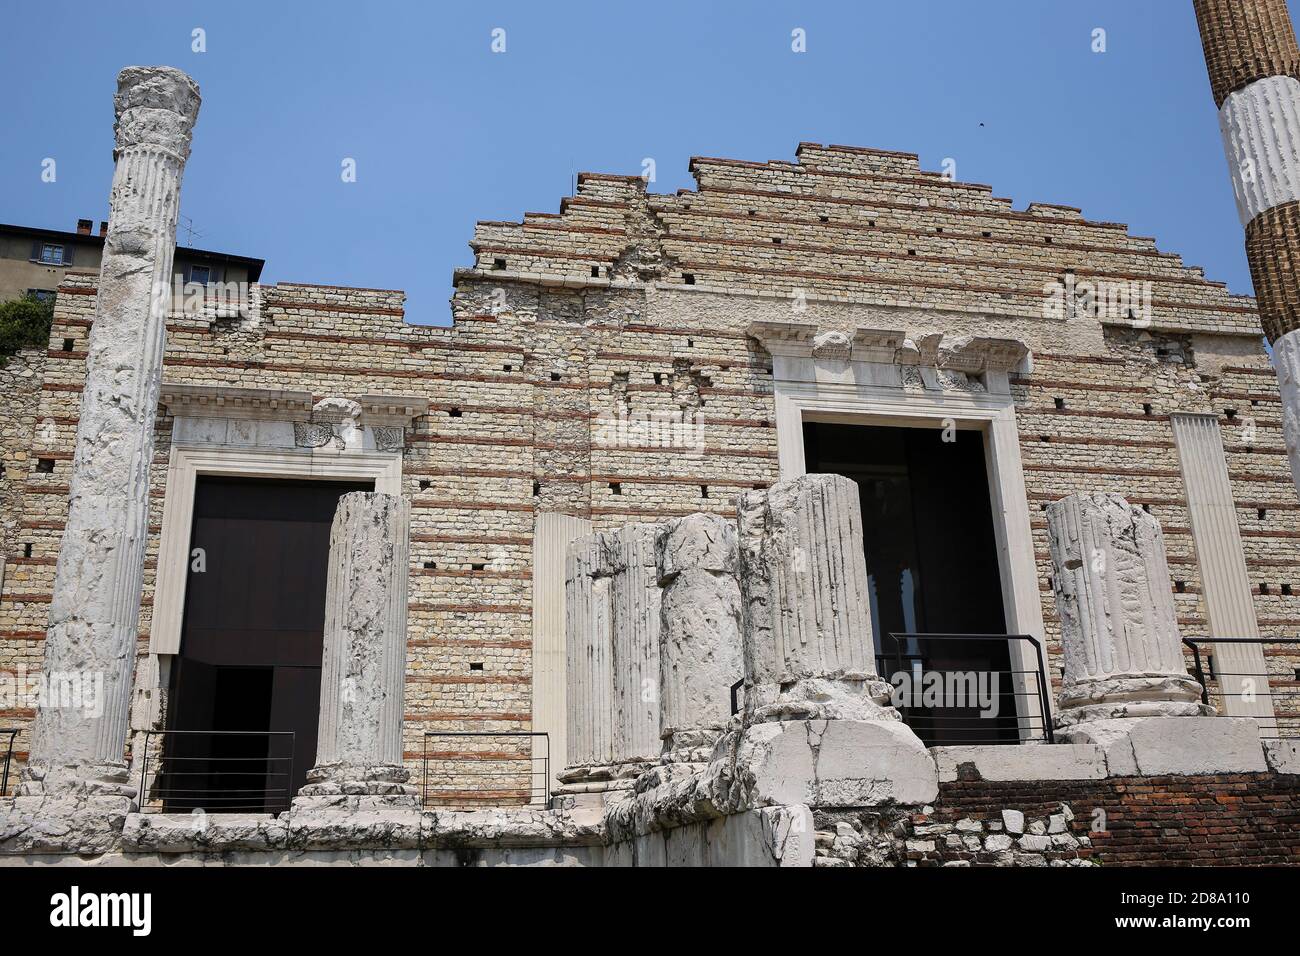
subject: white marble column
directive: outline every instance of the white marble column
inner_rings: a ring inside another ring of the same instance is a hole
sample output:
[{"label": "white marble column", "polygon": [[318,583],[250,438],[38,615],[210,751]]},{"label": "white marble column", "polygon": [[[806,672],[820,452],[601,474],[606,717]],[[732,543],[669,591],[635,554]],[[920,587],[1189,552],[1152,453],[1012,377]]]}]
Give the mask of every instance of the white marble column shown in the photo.
[{"label": "white marble column", "polygon": [[1199,716],[1214,713],[1200,703],[1201,687],[1187,673],[1172,594],[1162,534],[1157,520],[1115,493],[1074,494],[1047,507],[1054,593],[1061,624],[1065,665],[1058,723],[1063,726],[1114,718],[1157,716]]},{"label": "white marble column", "polygon": [[567,661],[566,676],[567,752],[563,760],[565,780],[575,777],[567,768],[581,768],[612,763],[612,646],[609,595],[610,576],[601,573],[600,534],[580,537],[569,544],[566,559],[566,633]]},{"label": "white marble column", "polygon": [[695,514],[661,525],[655,544],[657,575],[662,590],[660,624],[660,733],[666,753],[674,760],[703,760],[730,720],[730,687],[744,675],[741,651],[741,596],[737,574],[739,564],[735,523],[717,515]]},{"label": "white marble column", "polygon": [[656,761],[661,753],[659,643],[661,594],[655,560],[655,540],[659,525],[641,523],[629,525],[603,537],[608,551],[607,562],[613,572],[610,587],[613,681],[613,760],[620,764]]},{"label": "white marble column", "polygon": [[402,734],[409,583],[409,503],[400,496],[369,492],[355,492],[342,495],[331,527],[316,765],[309,773],[303,796],[360,795],[403,795],[411,792],[405,785],[410,773],[402,767]]},{"label": "white marble column", "polygon": [[27,787],[49,789],[56,781],[121,783],[126,778],[124,758],[147,535],[147,501],[181,180],[200,103],[198,86],[182,71],[163,67],[129,67],[121,72],[114,104],[117,117],[110,218],[103,254],[69,489],[69,510],[55,574],[44,666],[47,677],[71,676],[95,691],[79,702],[55,701],[39,710],[33,732]]},{"label": "white marble column", "polygon": [[660,594],[654,556],[655,524],[633,524],[578,539],[569,545],[566,568],[568,679],[566,691],[568,716],[568,759],[559,779],[566,784],[597,784],[597,790],[616,778],[629,782],[646,762],[657,760],[661,748],[659,733],[659,638]]},{"label": "white marble column", "polygon": [[889,705],[890,687],[876,675],[869,596],[858,491],[856,483],[839,475],[813,474],[777,483],[767,490],[745,492],[738,501],[738,516],[744,622],[745,708],[750,721],[816,718],[898,719]]}]

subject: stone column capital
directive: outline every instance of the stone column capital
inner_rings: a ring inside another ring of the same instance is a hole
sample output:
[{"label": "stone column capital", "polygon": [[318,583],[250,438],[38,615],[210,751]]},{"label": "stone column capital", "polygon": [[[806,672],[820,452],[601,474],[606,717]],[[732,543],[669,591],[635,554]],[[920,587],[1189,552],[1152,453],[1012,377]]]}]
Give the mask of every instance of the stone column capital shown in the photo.
[{"label": "stone column capital", "polygon": [[133,148],[150,147],[172,153],[182,164],[188,159],[193,126],[197,118],[201,99],[198,85],[185,72],[169,67],[153,67],[131,66],[120,71],[114,102],[116,120],[114,158]]}]

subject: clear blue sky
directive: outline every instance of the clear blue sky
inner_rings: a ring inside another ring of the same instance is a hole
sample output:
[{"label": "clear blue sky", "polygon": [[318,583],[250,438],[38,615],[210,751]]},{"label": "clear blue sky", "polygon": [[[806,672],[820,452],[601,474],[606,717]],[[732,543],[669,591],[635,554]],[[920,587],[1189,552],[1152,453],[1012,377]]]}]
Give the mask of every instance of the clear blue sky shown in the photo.
[{"label": "clear blue sky", "polygon": [[[912,151],[929,170],[954,157],[959,179],[989,184],[1020,208],[1032,200],[1081,206],[1088,218],[1124,222],[1242,294],[1251,288],[1190,0],[958,0],[565,2],[222,2],[195,4],[175,3],[7,3],[0,52],[6,75],[0,155],[0,221],[71,229],[78,218],[106,218],[111,167],[112,93],[117,70],[128,64],[168,64],[187,70],[201,85],[204,101],[184,182],[182,212],[202,235],[192,245],[266,258],[265,279],[406,289],[410,321],[446,323],[453,268],[471,263],[468,243],[476,219],[519,219],[526,210],[556,211],[577,170],[639,174],[645,156],[657,161],[656,192],[693,186],[687,167],[690,155],[791,160],[800,140]],[[45,156],[58,161],[56,184],[39,179]],[[357,161],[357,183],[340,181],[345,156]],[[791,30],[806,30],[807,53],[791,52]],[[205,29],[207,52],[191,52],[191,30]],[[506,30],[506,53],[491,52],[491,30]],[[1107,52],[1091,52],[1092,30],[1106,29]]]}]

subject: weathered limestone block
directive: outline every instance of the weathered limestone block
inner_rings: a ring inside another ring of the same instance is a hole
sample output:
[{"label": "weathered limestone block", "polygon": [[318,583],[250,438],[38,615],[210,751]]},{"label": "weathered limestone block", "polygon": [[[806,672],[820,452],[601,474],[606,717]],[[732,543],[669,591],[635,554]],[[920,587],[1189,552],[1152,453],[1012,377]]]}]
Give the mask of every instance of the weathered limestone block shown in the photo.
[{"label": "weathered limestone block", "polygon": [[[84,691],[77,700],[43,701],[33,726],[30,763],[20,788],[21,796],[0,838],[55,848],[85,841],[97,846],[118,821],[132,794],[124,761],[148,525],[148,487],[165,339],[166,291],[170,286],[181,180],[200,103],[198,86],[182,71],[164,67],[128,67],[119,74],[115,99],[116,137],[109,225],[104,246],[69,488],[69,509],[56,567],[43,671],[58,683],[73,678]],[[37,806],[45,822],[22,834],[21,814]],[[98,814],[99,806],[108,819],[81,825]]]},{"label": "weathered limestone block", "polygon": [[568,759],[559,779],[565,783],[594,783],[597,790],[608,788],[610,780],[620,780],[626,787],[646,763],[657,760],[661,750],[659,720],[659,648],[660,592],[653,548],[658,525],[643,523],[582,537],[569,545],[566,560],[567,707],[569,718]]},{"label": "weathered limestone block", "polygon": [[748,721],[813,718],[899,719],[889,703],[891,687],[876,675],[858,489],[852,480],[836,475],[807,475],[739,496],[738,513],[744,622],[745,706]]},{"label": "weathered limestone block", "polygon": [[1063,726],[1110,718],[1154,716],[1196,716],[1214,713],[1200,702],[1202,687],[1187,675],[1159,521],[1114,493],[1073,494],[1048,507],[1049,542],[1054,569],[1053,586],[1061,624],[1065,664],[1058,723]]},{"label": "weathered limestone block", "polygon": [[405,803],[413,800],[408,771],[402,767],[402,724],[407,630],[409,505],[401,496],[356,491],[342,496],[332,523],[326,601],[317,760],[295,806],[305,798],[339,798],[337,805],[349,805],[346,798],[359,796],[395,798]]},{"label": "weathered limestone block", "polygon": [[660,731],[666,753],[674,760],[707,759],[715,742],[730,721],[730,687],[743,676],[741,644],[741,598],[737,573],[739,564],[735,523],[714,515],[695,514],[669,522],[660,528],[655,544],[658,582],[662,589],[659,657],[661,694]]}]

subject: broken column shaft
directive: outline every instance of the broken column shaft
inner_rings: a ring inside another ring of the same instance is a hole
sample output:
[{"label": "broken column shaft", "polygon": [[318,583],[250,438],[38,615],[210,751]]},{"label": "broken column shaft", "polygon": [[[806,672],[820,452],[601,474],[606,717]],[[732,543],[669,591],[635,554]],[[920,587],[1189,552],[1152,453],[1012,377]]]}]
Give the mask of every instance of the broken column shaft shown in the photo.
[{"label": "broken column shaft", "polygon": [[745,628],[745,706],[750,720],[777,720],[810,718],[897,719],[897,713],[888,707],[891,688],[876,675],[869,594],[858,491],[855,482],[838,475],[809,475],[740,495],[738,513]]},{"label": "broken column shaft", "polygon": [[147,534],[147,502],[181,180],[200,103],[198,86],[182,71],[161,67],[130,67],[120,72],[114,106],[117,118],[110,219],[104,246],[69,488],[69,509],[55,573],[44,665],[47,674],[76,675],[103,688],[96,706],[67,706],[64,700],[38,710],[31,746],[30,778],[49,785],[62,776],[81,781],[122,778]]},{"label": "broken column shaft", "polygon": [[741,598],[738,577],[737,537],[734,523],[716,515],[694,514],[662,525],[655,542],[657,574],[662,591],[660,625],[660,732],[666,752],[672,760],[702,759],[725,728],[730,718],[730,688],[743,674],[741,655]]},{"label": "broken column shaft", "polygon": [[398,496],[365,491],[342,495],[331,527],[316,767],[310,771],[303,795],[403,795],[409,774],[402,766],[402,733],[409,576],[409,502]]},{"label": "broken column shaft", "polygon": [[1062,726],[1111,718],[1154,716],[1198,716],[1213,712],[1199,703],[1203,688],[1187,674],[1159,521],[1116,494],[1096,493],[1090,495],[1074,494],[1047,507],[1054,594],[1061,623],[1065,664],[1058,721]]},{"label": "broken column shaft", "polygon": [[659,642],[660,598],[654,548],[658,525],[643,523],[586,536],[569,544],[566,568],[567,707],[569,723],[568,752],[560,779],[566,783],[594,783],[599,790],[615,777],[630,781],[646,762],[657,760],[660,750],[659,703]]}]

